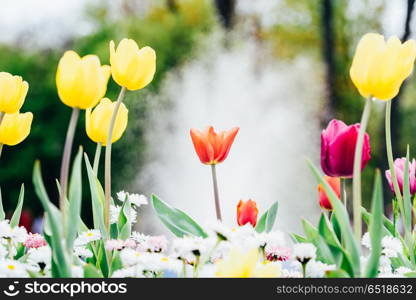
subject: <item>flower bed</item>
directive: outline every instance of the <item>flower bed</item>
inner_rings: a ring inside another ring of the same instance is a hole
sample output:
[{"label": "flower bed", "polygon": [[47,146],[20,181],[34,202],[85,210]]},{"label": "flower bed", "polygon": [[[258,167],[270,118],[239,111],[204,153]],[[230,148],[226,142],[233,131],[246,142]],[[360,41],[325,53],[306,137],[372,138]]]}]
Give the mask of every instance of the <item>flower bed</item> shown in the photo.
[{"label": "flower bed", "polygon": [[[209,224],[200,225],[184,212],[171,206],[153,194],[150,200],[151,206],[160,220],[176,237],[170,241],[164,236],[149,236],[133,230],[139,207],[148,204],[148,199],[142,195],[120,192],[113,198],[111,188],[111,145],[122,137],[128,123],[128,109],[123,102],[125,93],[142,89],[151,82],[156,70],[156,52],[150,47],[139,48],[134,40],[123,39],[116,48],[114,42],[110,43],[110,66],[102,65],[97,56],[91,55],[81,57],[73,51],[66,52],[59,62],[56,78],[59,97],[64,104],[72,108],[62,160],[60,178],[57,185],[59,192],[59,208],[52,203],[42,181],[40,162],[35,163],[33,178],[36,193],[45,211],[42,235],[27,233],[24,228],[18,226],[24,199],[23,185],[17,206],[10,220],[6,220],[2,204],[0,208],[0,277],[295,277],[414,277],[416,268],[413,196],[415,192],[415,167],[408,150],[405,158],[393,160],[390,133],[390,117],[391,101],[398,93],[402,83],[411,74],[416,54],[416,43],[412,40],[402,43],[394,36],[386,42],[383,36],[376,34],[367,34],[359,42],[350,71],[351,78],[361,95],[366,99],[360,124],[348,125],[338,120],[331,121],[321,135],[321,167],[325,176],[308,160],[309,165],[318,182],[319,203],[323,211],[317,227],[302,219],[304,236],[273,230],[279,208],[277,202],[260,215],[255,200],[238,201],[235,227],[229,228],[222,223],[221,202],[216,168],[227,159],[239,127],[217,133],[211,125],[204,131],[190,129],[190,135],[199,161],[211,168],[216,219]],[[386,101],[386,134],[389,168],[386,172],[386,177],[395,196],[392,201],[394,209],[393,221],[384,215],[382,185],[380,171],[376,173],[373,194],[371,212],[361,207],[361,172],[371,157],[370,138],[365,131],[371,112],[372,101]],[[0,145],[12,146],[24,140],[29,133],[32,121],[32,113],[20,113],[29,86],[21,77],[2,72],[0,76]],[[86,114],[86,133],[98,146],[92,165],[86,153],[80,147],[71,165],[72,142],[79,115],[83,109]],[[88,228],[81,219],[82,169],[86,169],[90,189],[94,228]],[[121,88],[118,99],[114,102],[104,97],[110,75]],[[104,165],[105,173],[104,188],[97,177],[103,145],[105,149]],[[352,195],[346,194],[345,181],[352,179]],[[353,210],[349,212],[346,205],[351,198]],[[368,232],[362,233],[363,220],[368,226]],[[353,218],[353,226],[350,225],[350,212]]]}]

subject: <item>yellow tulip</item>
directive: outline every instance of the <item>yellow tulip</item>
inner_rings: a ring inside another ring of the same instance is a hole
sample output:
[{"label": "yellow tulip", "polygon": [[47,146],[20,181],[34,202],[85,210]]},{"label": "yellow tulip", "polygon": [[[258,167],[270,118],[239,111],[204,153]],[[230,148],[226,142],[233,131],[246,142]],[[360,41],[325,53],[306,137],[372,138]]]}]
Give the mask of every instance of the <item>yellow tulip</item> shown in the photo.
[{"label": "yellow tulip", "polygon": [[[112,116],[116,103],[117,102],[112,102],[107,98],[103,98],[100,102],[93,110],[89,109],[86,110],[86,131],[89,138],[96,143],[100,143],[105,146],[109,132],[109,128]],[[121,103],[115,122],[112,137],[112,143],[113,143],[120,139],[125,130],[127,126],[128,120],[128,110],[125,105]]]},{"label": "yellow tulip", "polygon": [[227,258],[217,263],[217,267],[216,274],[217,277],[236,278],[261,277],[276,277],[280,276],[280,265],[277,263],[263,263],[259,262],[259,253],[256,247],[246,252],[242,252],[239,248],[232,248],[229,253]]},{"label": "yellow tulip", "polygon": [[14,113],[18,112],[21,108],[25,100],[28,90],[29,84],[25,81],[23,81],[22,77],[18,76],[14,76],[8,73],[4,72],[0,72],[0,112],[9,113]]},{"label": "yellow tulip", "polygon": [[110,67],[106,65],[101,65],[98,57],[94,55],[87,55],[81,58],[75,51],[67,51],[60,60],[57,68],[56,81],[59,97],[63,103],[73,108],[86,109],[94,107],[104,96],[107,89],[107,85],[110,75]]},{"label": "yellow tulip", "polygon": [[0,143],[6,145],[13,146],[21,142],[29,135],[33,118],[33,114],[31,112],[21,113],[17,112],[12,114],[5,114],[2,122],[0,126]]},{"label": "yellow tulip", "polygon": [[153,80],[156,68],[156,52],[150,47],[144,47],[140,49],[135,41],[131,39],[123,39],[115,50],[115,45],[113,41],[110,42],[110,60],[112,76],[115,81],[121,86],[125,87],[129,90],[138,90],[143,88]]},{"label": "yellow tulip", "polygon": [[416,56],[416,42],[413,40],[409,40],[402,44],[398,38],[394,36],[390,38],[386,41],[382,35],[373,33],[368,33],[362,37],[357,46],[350,71],[350,77],[362,96],[366,97],[372,96],[380,100],[389,100],[393,98],[397,95],[404,80],[411,74]]}]

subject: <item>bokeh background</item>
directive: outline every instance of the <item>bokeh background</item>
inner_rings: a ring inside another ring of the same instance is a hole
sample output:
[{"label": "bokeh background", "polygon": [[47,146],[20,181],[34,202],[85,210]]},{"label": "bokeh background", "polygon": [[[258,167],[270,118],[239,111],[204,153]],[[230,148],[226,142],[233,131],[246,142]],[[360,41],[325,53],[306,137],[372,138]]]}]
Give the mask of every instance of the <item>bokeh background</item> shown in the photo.
[{"label": "bokeh background", "polygon": [[[279,200],[278,228],[297,232],[300,228],[299,216],[314,222],[319,215],[316,185],[305,164],[306,156],[319,163],[320,131],[331,118],[339,118],[348,123],[358,123],[364,103],[350,81],[348,73],[355,45],[362,34],[372,31],[398,36],[403,40],[413,37],[415,0],[407,0],[176,0],[63,0],[51,2],[47,0],[3,0],[0,15],[0,70],[20,75],[31,85],[23,111],[33,111],[34,119],[31,134],[24,142],[14,147],[5,147],[0,163],[0,181],[5,209],[11,211],[16,204],[20,183],[26,185],[25,214],[29,220],[41,216],[42,210],[31,183],[32,167],[36,159],[41,160],[45,179],[51,198],[57,199],[55,180],[58,176],[66,130],[71,110],[60,102],[55,88],[55,74],[58,61],[65,50],[72,49],[83,55],[96,53],[104,63],[109,63],[108,42],[126,37],[135,39],[140,46],[149,45],[157,51],[157,74],[152,84],[142,91],[128,93],[126,103],[129,109],[129,126],[123,138],[113,145],[113,191],[123,190],[147,194],[156,193],[167,202],[188,212],[202,223],[214,218],[210,172],[209,168],[199,163],[193,149],[189,134],[190,127],[202,128],[210,124],[221,130],[235,126],[241,127],[228,159],[218,169],[221,198],[227,224],[235,224],[235,207],[239,199],[255,199],[261,212],[274,201]],[[403,156],[407,143],[413,148],[416,125],[415,79],[413,75],[402,88],[400,95],[393,103],[393,137],[395,157]],[[369,204],[374,168],[386,169],[383,104],[378,102],[370,120],[369,131],[371,138],[372,158],[363,175],[365,206]],[[157,232],[161,229],[150,208],[141,209],[137,227],[147,232]],[[82,145],[91,157],[96,147],[86,136],[83,114],[76,131],[75,148]],[[91,208],[88,187],[84,185],[83,218],[91,225]],[[107,96],[115,100],[118,90],[116,84],[110,79]],[[391,195],[386,186],[386,210]]]}]

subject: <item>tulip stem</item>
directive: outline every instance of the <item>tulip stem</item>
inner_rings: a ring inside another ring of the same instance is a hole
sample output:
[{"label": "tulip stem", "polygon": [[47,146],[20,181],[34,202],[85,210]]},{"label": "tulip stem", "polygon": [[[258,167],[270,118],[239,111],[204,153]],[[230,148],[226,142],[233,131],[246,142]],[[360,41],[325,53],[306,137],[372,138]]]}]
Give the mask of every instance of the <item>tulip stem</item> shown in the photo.
[{"label": "tulip stem", "polygon": [[69,169],[69,165],[74,136],[78,118],[79,116],[79,108],[73,108],[66,135],[66,137],[64,149],[62,159],[60,175],[60,184],[61,188],[60,199],[59,203],[62,216],[64,231],[65,233],[66,221],[66,205],[65,201],[67,193],[67,186]]},{"label": "tulip stem", "polygon": [[218,188],[218,185],[216,171],[216,166],[217,165],[213,164],[211,166],[213,185],[214,196],[216,213],[217,220],[222,221],[220,204]]},{"label": "tulip stem", "polygon": [[386,142],[386,146],[388,163],[390,171],[392,183],[393,183],[394,190],[396,197],[398,206],[401,212],[403,213],[403,208],[402,206],[403,202],[402,197],[398,183],[398,182],[394,166],[394,162],[393,158],[391,138],[391,108],[392,102],[390,99],[386,104],[385,126]]},{"label": "tulip stem", "polygon": [[126,91],[126,87],[122,87],[118,96],[111,119],[109,127],[109,130],[106,143],[105,156],[105,204],[104,219],[106,228],[108,234],[110,230],[110,218],[109,213],[110,209],[111,189],[111,151],[113,130],[115,125],[116,118],[120,106],[124,97]]},{"label": "tulip stem", "polygon": [[341,197],[341,202],[345,204],[344,205],[347,211],[348,211],[347,207],[347,203],[346,186],[346,179],[344,178],[340,178]]},{"label": "tulip stem", "polygon": [[101,156],[102,144],[98,142],[97,145],[95,155],[94,157],[93,170],[96,176],[97,176],[98,172],[100,157]]},{"label": "tulip stem", "polygon": [[371,95],[365,102],[365,104],[361,119],[359,132],[355,149],[354,161],[353,172],[353,216],[354,232],[357,239],[360,240],[362,233],[362,227],[361,208],[362,204],[361,197],[361,180],[362,152],[364,137],[370,114],[372,101]]}]

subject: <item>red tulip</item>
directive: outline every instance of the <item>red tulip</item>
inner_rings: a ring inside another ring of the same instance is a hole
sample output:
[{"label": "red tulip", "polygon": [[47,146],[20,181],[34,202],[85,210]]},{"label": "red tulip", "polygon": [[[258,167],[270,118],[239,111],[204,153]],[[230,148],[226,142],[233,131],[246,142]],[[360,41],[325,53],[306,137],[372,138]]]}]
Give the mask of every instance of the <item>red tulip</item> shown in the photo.
[{"label": "red tulip", "polygon": [[190,132],[191,136],[194,146],[196,152],[199,158],[202,163],[210,165],[214,165],[223,162],[227,157],[235,137],[238,132],[239,128],[235,127],[228,131],[222,131],[218,133],[215,132],[213,127],[209,126],[206,130],[202,132],[196,129],[191,129]]},{"label": "red tulip", "polygon": [[[321,167],[325,174],[332,177],[338,177],[351,178],[353,175],[353,169],[355,149],[359,131],[360,124],[348,125],[341,121],[333,119],[321,133]],[[365,133],[362,152],[361,170],[363,170],[370,158],[370,140],[369,135]]]},{"label": "red tulip", "polygon": [[249,200],[245,202],[241,200],[239,202],[237,206],[237,222],[239,226],[243,226],[248,223],[249,223],[254,227],[255,227],[257,222],[258,210],[256,204],[256,202],[250,199],[251,200]]},{"label": "red tulip", "polygon": [[[319,199],[319,203],[321,207],[322,208],[328,210],[332,210],[332,205],[321,183],[318,185]],[[334,177],[324,176],[325,179],[331,187],[337,196],[339,199],[340,197],[340,178],[336,177]]]}]

